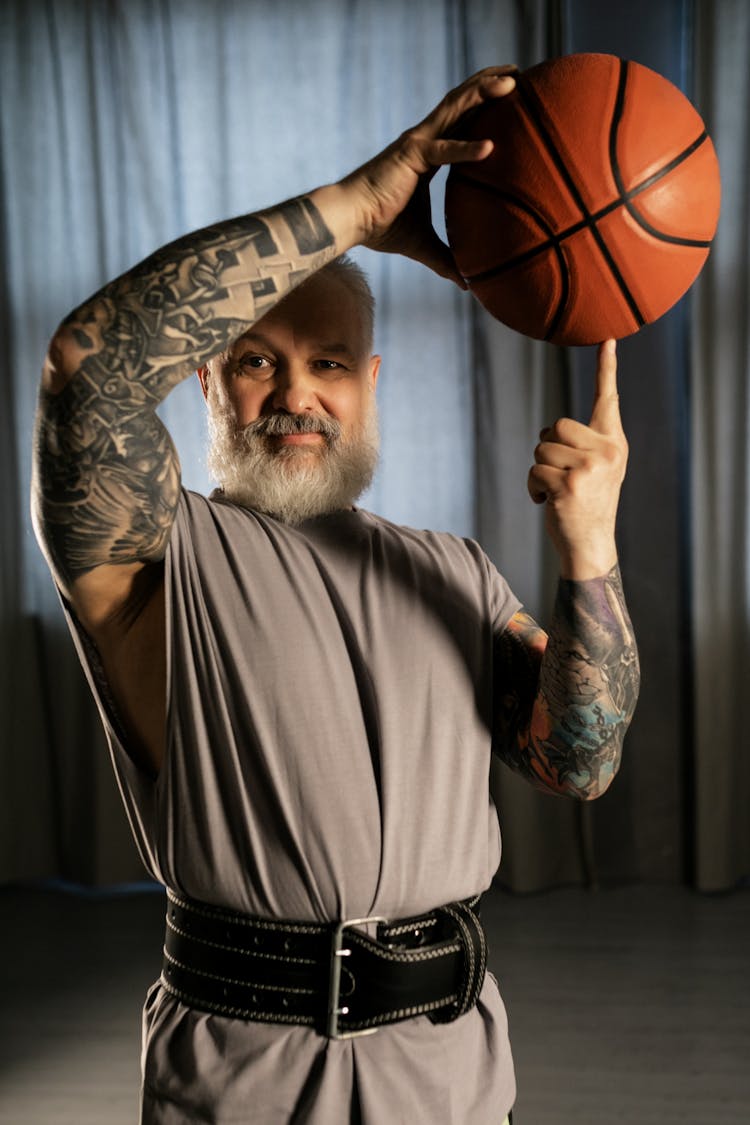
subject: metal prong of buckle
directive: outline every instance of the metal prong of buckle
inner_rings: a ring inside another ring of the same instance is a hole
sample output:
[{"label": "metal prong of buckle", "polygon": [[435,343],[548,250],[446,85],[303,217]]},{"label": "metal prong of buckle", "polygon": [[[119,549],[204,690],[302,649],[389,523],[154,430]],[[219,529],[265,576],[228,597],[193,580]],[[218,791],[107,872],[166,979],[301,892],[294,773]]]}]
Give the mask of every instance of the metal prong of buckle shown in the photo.
[{"label": "metal prong of buckle", "polygon": [[375,1027],[342,1033],[339,1029],[339,1017],[347,1015],[349,1011],[348,1006],[340,1006],[340,994],[342,959],[351,955],[351,949],[343,947],[343,937],[345,929],[372,923],[387,923],[387,919],[381,916],[372,916],[364,918],[347,919],[339,923],[333,931],[331,952],[328,1006],[327,1034],[329,1038],[342,1040],[373,1034],[379,1029]]}]

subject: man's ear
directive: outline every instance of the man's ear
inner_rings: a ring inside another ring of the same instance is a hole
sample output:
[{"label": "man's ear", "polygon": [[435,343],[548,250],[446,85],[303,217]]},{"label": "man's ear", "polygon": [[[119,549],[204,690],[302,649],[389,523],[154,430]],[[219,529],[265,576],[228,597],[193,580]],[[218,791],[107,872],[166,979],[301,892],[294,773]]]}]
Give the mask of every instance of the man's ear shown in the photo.
[{"label": "man's ear", "polygon": [[369,381],[370,389],[374,391],[376,386],[381,364],[381,356],[377,355],[373,355],[370,359],[369,364]]},{"label": "man's ear", "polygon": [[206,400],[208,397],[208,391],[210,375],[209,364],[205,364],[197,369],[196,373],[199,379],[204,397]]}]

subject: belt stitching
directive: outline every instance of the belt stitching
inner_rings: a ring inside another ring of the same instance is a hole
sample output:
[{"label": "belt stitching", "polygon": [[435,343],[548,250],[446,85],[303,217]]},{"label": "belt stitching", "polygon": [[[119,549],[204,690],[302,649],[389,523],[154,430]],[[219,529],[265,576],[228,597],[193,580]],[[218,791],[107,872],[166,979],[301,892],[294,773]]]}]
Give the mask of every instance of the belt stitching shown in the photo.
[{"label": "belt stitching", "polygon": [[187,966],[169,953],[165,947],[164,954],[168,961],[183,971],[223,983],[272,992],[278,992],[316,996],[319,990],[257,983],[250,983],[246,981],[225,977],[202,970]]},{"label": "belt stitching", "polygon": [[274,1012],[267,1012],[254,1009],[238,1008],[195,997],[176,987],[165,979],[162,974],[161,979],[162,987],[187,1006],[199,1010],[208,1007],[213,1011],[226,1016],[264,1021],[269,1022],[312,1025],[316,1022],[316,1016],[296,1015],[286,1015]]},{"label": "belt stitching", "polygon": [[457,994],[453,993],[445,998],[406,1008],[393,1010],[365,1020],[353,1021],[346,1021],[346,1028],[353,1030],[369,1027],[407,1017],[427,1013],[457,1001]]},{"label": "belt stitching", "polygon": [[167,895],[170,901],[188,913],[196,914],[214,921],[218,921],[225,925],[230,924],[260,929],[283,930],[290,933],[305,934],[312,936],[324,935],[329,932],[330,926],[314,922],[298,924],[288,922],[257,919],[245,919],[240,915],[230,911],[224,912],[219,909],[212,910],[186,902],[167,889]]},{"label": "belt stitching", "polygon": [[463,948],[459,942],[446,943],[435,947],[410,951],[383,949],[376,945],[364,935],[360,935],[357,931],[352,930],[347,933],[347,941],[358,945],[367,952],[388,962],[415,963],[443,957],[448,954],[458,952]]},{"label": "belt stitching", "polygon": [[[219,908],[211,909],[204,906],[187,902],[167,887],[167,897],[173,904],[186,911],[223,924],[232,924],[261,929],[283,930],[287,932],[314,936],[326,934],[335,923],[325,924],[313,922],[298,924],[283,921],[265,920],[257,918],[245,919],[241,914]],[[395,925],[387,924],[384,927],[388,934],[394,936],[437,925],[439,918],[435,911],[427,911],[428,917],[422,922],[418,915],[411,921]],[[481,896],[476,895],[466,903],[471,910],[478,903]]]},{"label": "belt stitching", "polygon": [[464,1004],[460,1007],[463,1009],[465,1002],[468,997],[466,993],[466,987],[467,983],[473,981],[475,958],[472,941],[472,936],[469,932],[465,922],[461,916],[455,911],[449,908],[446,912],[456,921],[465,939],[465,946],[468,956],[468,967],[462,978],[462,986],[458,997],[464,996]]},{"label": "belt stitching", "polygon": [[[274,1012],[265,1012],[255,1009],[238,1008],[209,1001],[194,997],[165,980],[162,975],[161,983],[165,990],[189,1007],[200,1009],[200,1004],[217,1013],[235,1018],[244,1018],[277,1023],[285,1023],[310,1026],[316,1023],[316,1016],[294,1015],[285,1015]],[[443,999],[382,1014],[369,1020],[348,1022],[346,1026],[354,1030],[371,1027],[397,1019],[424,1014],[457,1000],[456,993]]]},{"label": "belt stitching", "polygon": [[383,928],[387,934],[386,941],[390,940],[394,937],[408,933],[412,933],[417,930],[421,931],[437,925],[439,919],[435,916],[428,916],[425,921],[416,920],[410,923],[395,925],[386,924]]},{"label": "belt stitching", "polygon": [[[372,940],[352,929],[347,935],[347,939],[373,955],[389,962],[416,963],[437,958],[460,951],[462,947],[459,942],[446,943],[429,949],[402,950],[382,949]],[[314,966],[318,965],[317,959],[295,957],[288,954],[282,955],[271,954],[215,942],[185,931],[176,925],[171,919],[167,917],[167,924],[170,930],[186,940],[224,951],[240,954],[249,957],[287,963],[289,962]],[[468,931],[462,920],[452,914],[464,933]]]},{"label": "belt stitching", "polygon": [[174,924],[171,919],[167,918],[167,924],[170,929],[179,936],[189,941],[199,943],[223,951],[241,954],[248,957],[277,961],[286,963],[291,962],[315,966],[319,963],[316,959],[296,957],[287,954],[279,955],[256,951],[212,941],[184,931]]},{"label": "belt stitching", "polygon": [[475,960],[476,961],[471,934],[468,927],[458,911],[448,907],[445,912],[455,919],[466,939],[465,946],[467,950],[469,963],[467,973],[464,978],[464,986],[467,979],[471,984],[471,988],[465,995],[459,1014],[463,1014],[477,1001],[472,999],[472,995],[475,991],[478,995],[480,990],[476,986],[483,980],[486,970],[487,954],[485,941],[480,939],[480,971],[478,977],[474,977]]}]

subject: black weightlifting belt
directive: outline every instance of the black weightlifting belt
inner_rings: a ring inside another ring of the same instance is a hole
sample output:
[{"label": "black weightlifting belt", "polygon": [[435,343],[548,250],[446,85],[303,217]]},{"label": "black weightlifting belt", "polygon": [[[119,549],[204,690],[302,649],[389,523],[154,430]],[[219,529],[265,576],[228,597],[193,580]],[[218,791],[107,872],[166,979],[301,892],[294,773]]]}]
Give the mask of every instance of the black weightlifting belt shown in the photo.
[{"label": "black weightlifting belt", "polygon": [[[426,1013],[433,1022],[451,1022],[475,1006],[485,975],[487,959],[486,938],[478,917],[479,898],[449,904],[417,917],[390,922],[381,918],[353,919],[327,925],[290,921],[272,921],[189,900],[168,890],[167,925],[161,981],[165,989],[191,1008],[243,1020],[308,1025],[330,1038],[345,1038],[374,1031],[380,1026]],[[374,935],[362,932],[366,924]]]}]

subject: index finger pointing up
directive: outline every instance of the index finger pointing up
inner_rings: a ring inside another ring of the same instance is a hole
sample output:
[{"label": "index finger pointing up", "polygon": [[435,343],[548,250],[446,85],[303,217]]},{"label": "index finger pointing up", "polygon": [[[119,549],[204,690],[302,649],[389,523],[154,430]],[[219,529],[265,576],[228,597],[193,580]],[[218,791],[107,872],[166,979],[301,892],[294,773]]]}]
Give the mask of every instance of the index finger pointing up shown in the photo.
[{"label": "index finger pointing up", "polygon": [[610,339],[599,345],[593,406],[589,426],[600,433],[610,433],[622,430],[617,385],[617,373],[616,340]]}]

